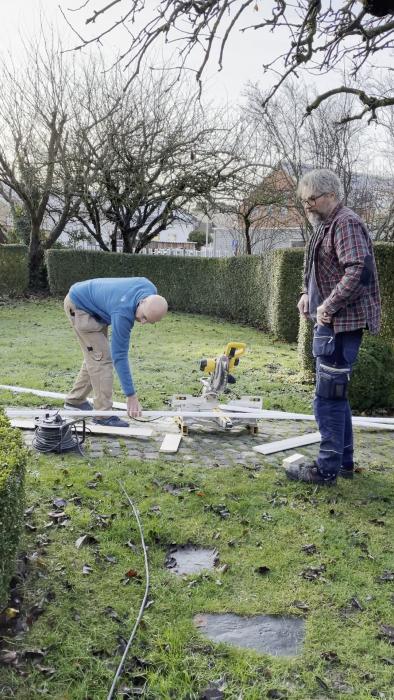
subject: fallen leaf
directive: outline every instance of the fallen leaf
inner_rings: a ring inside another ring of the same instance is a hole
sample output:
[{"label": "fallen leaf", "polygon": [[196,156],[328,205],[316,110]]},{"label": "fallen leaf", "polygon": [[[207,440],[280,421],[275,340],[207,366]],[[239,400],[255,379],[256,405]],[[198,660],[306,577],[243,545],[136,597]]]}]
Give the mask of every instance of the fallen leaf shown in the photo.
[{"label": "fallen leaf", "polygon": [[9,665],[16,664],[18,661],[18,652],[17,652],[13,650],[8,650],[4,649],[0,651],[0,663],[4,664],[5,665]]},{"label": "fallen leaf", "polygon": [[55,674],[56,672],[55,668],[43,666],[39,664],[37,664],[36,663],[35,668],[42,673],[47,676],[51,676]]},{"label": "fallen leaf", "polygon": [[54,508],[60,509],[66,507],[67,504],[67,500],[63,498],[55,498],[52,503],[56,507]]},{"label": "fallen leaf", "polygon": [[291,604],[295,607],[303,611],[307,611],[309,610],[309,606],[306,602],[296,600]]},{"label": "fallen leaf", "polygon": [[18,616],[20,612],[19,609],[9,607],[4,610],[4,614],[6,619],[6,621],[11,620]]},{"label": "fallen leaf", "polygon": [[92,544],[96,544],[99,542],[98,541],[94,536],[89,534],[87,534],[80,536],[75,542],[75,546],[78,550],[79,549],[84,545]]},{"label": "fallen leaf", "polygon": [[378,638],[383,640],[393,645],[394,645],[394,626],[387,625],[385,624],[381,624],[379,630]]},{"label": "fallen leaf", "polygon": [[305,552],[306,554],[311,555],[317,553],[317,548],[315,544],[307,544],[301,547],[301,551]]},{"label": "fallen leaf", "polygon": [[328,685],[321,677],[317,676],[315,676],[315,679],[322,689],[328,692],[330,691],[330,689]]},{"label": "fallen leaf", "polygon": [[336,652],[332,651],[328,651],[326,652],[322,652],[320,655],[322,659],[331,663],[339,663],[339,658]]},{"label": "fallen leaf", "polygon": [[117,558],[114,556],[109,555],[105,555],[104,558],[105,561],[111,564],[116,564],[117,562]]},{"label": "fallen leaf", "polygon": [[122,621],[120,617],[116,611],[110,606],[108,606],[104,609],[104,613],[111,619],[119,623],[123,622]]},{"label": "fallen leaf", "polygon": [[310,567],[303,570],[300,575],[307,580],[316,580],[320,578],[322,573],[324,572],[326,568],[324,564],[323,564],[318,567]]},{"label": "fallen leaf", "polygon": [[48,515],[51,519],[53,522],[58,523],[66,519],[69,519],[69,516],[63,511],[52,511],[48,513]]},{"label": "fallen leaf", "polygon": [[377,578],[377,582],[382,582],[393,581],[394,579],[394,571],[384,571],[382,575]]}]

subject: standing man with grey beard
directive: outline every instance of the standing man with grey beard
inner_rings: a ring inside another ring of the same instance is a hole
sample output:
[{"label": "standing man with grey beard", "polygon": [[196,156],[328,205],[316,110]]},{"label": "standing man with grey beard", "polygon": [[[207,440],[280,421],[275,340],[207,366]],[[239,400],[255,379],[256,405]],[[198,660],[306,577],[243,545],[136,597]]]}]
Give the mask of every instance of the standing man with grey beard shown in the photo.
[{"label": "standing man with grey beard", "polygon": [[298,193],[314,231],[306,250],[304,269],[304,283],[302,295],[298,304],[299,314],[314,321],[313,354],[316,359],[316,386],[314,402],[314,413],[321,435],[321,442],[317,459],[314,463],[291,466],[286,469],[287,478],[322,485],[334,485],[338,475],[347,478],[354,478],[352,419],[350,407],[347,397],[347,389],[353,365],[356,361],[364,329],[368,329],[371,334],[378,334],[380,325],[380,298],[376,266],[371,239],[364,223],[355,212],[343,205],[340,180],[334,172],[324,169],[309,171],[299,182]]}]

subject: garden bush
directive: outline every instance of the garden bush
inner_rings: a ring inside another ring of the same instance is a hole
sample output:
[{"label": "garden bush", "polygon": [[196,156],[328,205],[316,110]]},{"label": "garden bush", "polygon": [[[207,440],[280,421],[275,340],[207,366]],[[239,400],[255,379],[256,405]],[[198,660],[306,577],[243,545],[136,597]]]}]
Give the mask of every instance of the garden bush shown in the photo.
[{"label": "garden bush", "polygon": [[389,410],[394,409],[394,349],[383,338],[365,333],[359,353],[357,362],[354,368],[349,388],[349,398],[353,410],[359,412],[382,408]]},{"label": "garden bush", "polygon": [[0,295],[9,296],[15,296],[23,294],[27,290],[29,282],[28,271],[28,250],[26,246],[22,245],[0,245]]},{"label": "garden bush", "polygon": [[161,294],[167,298],[171,309],[193,313],[202,313],[246,324],[272,332],[279,338],[291,342],[296,341],[298,330],[298,316],[296,304],[301,284],[302,252],[290,249],[272,251],[263,257],[249,256],[215,259],[192,258],[152,255],[131,255],[90,251],[52,250],[46,254],[50,290],[53,295],[65,295],[73,282],[96,277],[135,276],[146,276],[153,281]]},{"label": "garden bush", "polygon": [[0,409],[0,609],[6,604],[8,595],[8,588],[10,580],[14,572],[15,556],[17,551],[20,534],[23,522],[24,490],[24,477],[27,453],[22,440],[21,431],[11,428],[8,420]]}]

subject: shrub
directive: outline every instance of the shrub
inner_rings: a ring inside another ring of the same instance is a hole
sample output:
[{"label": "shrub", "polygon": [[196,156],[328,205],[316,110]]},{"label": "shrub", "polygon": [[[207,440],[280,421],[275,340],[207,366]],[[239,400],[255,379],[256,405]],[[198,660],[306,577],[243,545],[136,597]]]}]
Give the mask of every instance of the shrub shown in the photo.
[{"label": "shrub", "polygon": [[394,350],[383,338],[374,336],[367,333],[364,335],[357,362],[354,368],[349,388],[349,397],[352,409],[358,412],[381,408],[394,409]]},{"label": "shrub", "polygon": [[29,282],[28,273],[28,250],[26,246],[22,245],[0,245],[0,295],[13,296],[22,294],[27,290]]},{"label": "shrub", "polygon": [[8,420],[0,410],[0,608],[7,602],[9,582],[14,572],[14,563],[23,521],[24,491],[24,477],[27,453],[23,445],[21,434],[19,430],[10,428]]},{"label": "shrub", "polygon": [[394,346],[394,252],[394,243],[375,243],[374,249],[379,279],[382,304],[382,313],[381,336]]},{"label": "shrub", "polygon": [[129,276],[147,276],[157,287],[160,293],[166,297],[171,309],[193,313],[202,313],[247,324],[273,332],[280,338],[289,341],[296,341],[298,329],[298,316],[296,304],[301,282],[302,252],[291,250],[276,250],[264,257],[246,256],[219,259],[189,258],[155,255],[131,255],[90,251],[50,250],[46,256],[51,294],[65,295],[73,282],[96,277]]}]

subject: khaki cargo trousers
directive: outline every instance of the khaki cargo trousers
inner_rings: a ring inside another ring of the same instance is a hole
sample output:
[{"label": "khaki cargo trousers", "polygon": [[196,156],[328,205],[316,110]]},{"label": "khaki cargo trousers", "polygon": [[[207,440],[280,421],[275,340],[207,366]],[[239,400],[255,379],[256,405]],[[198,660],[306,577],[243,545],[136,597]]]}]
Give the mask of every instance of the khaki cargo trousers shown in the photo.
[{"label": "khaki cargo trousers", "polygon": [[113,377],[113,367],[108,338],[108,326],[99,322],[85,311],[76,308],[68,294],[64,301],[64,310],[71,324],[82,350],[84,358],[81,368],[73,387],[66,397],[66,402],[72,405],[77,405],[84,401],[93,389],[94,401],[94,409],[99,410],[108,410],[112,408]]}]

